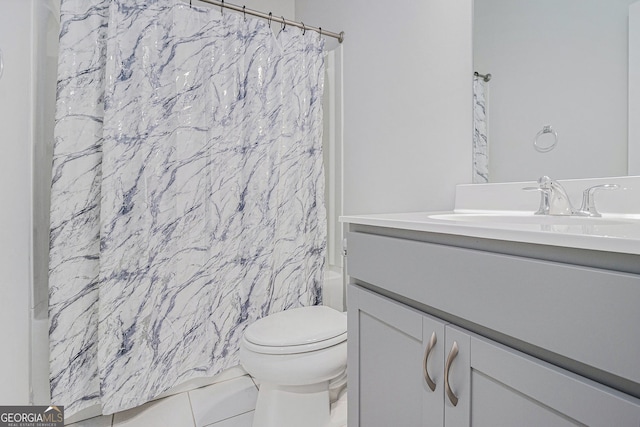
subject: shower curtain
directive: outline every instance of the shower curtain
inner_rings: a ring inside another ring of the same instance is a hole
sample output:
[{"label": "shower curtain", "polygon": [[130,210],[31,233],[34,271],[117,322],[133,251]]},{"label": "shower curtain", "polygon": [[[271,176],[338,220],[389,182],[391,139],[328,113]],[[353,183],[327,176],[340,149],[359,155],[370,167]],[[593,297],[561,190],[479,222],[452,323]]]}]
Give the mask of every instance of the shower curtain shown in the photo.
[{"label": "shower curtain", "polygon": [[67,416],[97,404],[106,414],[134,407],[189,379],[210,376],[238,363],[238,343],[246,326],[260,317],[290,308],[320,303],[326,240],[321,136],[323,77],[323,40],[315,33],[286,28],[275,37],[268,22],[215,8],[197,8],[176,0],[62,0],[60,52],[52,191],[50,255],[50,383],[53,403],[64,405]]},{"label": "shower curtain", "polygon": [[485,183],[489,182],[489,167],[488,144],[486,106],[486,84],[483,78],[475,76],[473,84],[474,112],[473,160],[473,183]]}]

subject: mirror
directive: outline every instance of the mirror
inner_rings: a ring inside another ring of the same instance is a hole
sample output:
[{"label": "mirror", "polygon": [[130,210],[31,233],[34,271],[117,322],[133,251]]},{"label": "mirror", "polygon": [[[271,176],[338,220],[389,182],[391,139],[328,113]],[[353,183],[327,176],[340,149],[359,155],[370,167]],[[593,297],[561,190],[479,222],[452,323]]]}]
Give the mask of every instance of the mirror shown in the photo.
[{"label": "mirror", "polygon": [[481,74],[492,74],[489,82],[476,78],[484,92],[484,102],[489,182],[530,181],[546,174],[556,179],[607,177],[628,175],[628,147],[629,5],[639,0],[474,0],[474,70]]}]

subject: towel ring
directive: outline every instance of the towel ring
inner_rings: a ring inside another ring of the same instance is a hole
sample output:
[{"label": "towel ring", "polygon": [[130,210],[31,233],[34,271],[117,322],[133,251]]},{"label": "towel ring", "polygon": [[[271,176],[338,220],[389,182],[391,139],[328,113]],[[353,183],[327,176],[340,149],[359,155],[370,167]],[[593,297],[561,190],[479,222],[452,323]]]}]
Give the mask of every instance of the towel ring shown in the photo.
[{"label": "towel ring", "polygon": [[[551,125],[545,125],[542,130],[537,133],[533,143],[535,150],[542,153],[548,152],[554,149],[558,142],[558,132],[552,129]],[[541,145],[540,140],[541,136],[551,133],[553,137],[553,142],[549,145]]]}]

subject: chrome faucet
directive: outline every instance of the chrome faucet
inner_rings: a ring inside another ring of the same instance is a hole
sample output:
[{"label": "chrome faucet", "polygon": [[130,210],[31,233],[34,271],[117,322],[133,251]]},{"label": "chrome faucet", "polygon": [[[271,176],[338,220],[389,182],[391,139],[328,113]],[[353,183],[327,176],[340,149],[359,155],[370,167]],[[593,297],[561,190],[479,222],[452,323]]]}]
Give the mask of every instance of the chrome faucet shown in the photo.
[{"label": "chrome faucet", "polygon": [[539,208],[535,215],[570,215],[594,217],[601,217],[601,214],[596,209],[594,197],[595,193],[600,190],[614,190],[620,187],[616,184],[606,184],[593,186],[584,190],[581,207],[578,210],[573,207],[569,198],[563,186],[558,182],[546,176],[543,176],[537,180],[538,187],[527,187],[523,190],[536,191],[541,191],[541,199]]},{"label": "chrome faucet", "polygon": [[537,212],[534,213],[537,215],[572,215],[577,212],[573,207],[569,198],[563,186],[558,182],[546,176],[543,176],[537,180],[538,187],[526,187],[524,190],[541,192],[541,197],[540,206]]},{"label": "chrome faucet", "polygon": [[597,211],[595,204],[595,193],[600,190],[614,190],[619,188],[619,185],[615,184],[604,184],[602,185],[598,185],[587,188],[583,192],[582,204],[579,210],[575,212],[575,215],[593,217],[599,217],[603,216]]}]

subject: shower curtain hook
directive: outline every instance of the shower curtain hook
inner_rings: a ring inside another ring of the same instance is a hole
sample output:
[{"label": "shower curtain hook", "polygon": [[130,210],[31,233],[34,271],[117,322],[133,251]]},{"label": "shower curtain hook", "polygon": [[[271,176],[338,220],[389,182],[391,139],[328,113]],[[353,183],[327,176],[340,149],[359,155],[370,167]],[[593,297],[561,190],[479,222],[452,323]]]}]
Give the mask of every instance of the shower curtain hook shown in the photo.
[{"label": "shower curtain hook", "polygon": [[221,14],[224,14],[223,10],[224,8],[224,0],[221,0],[221,7],[220,5],[221,9]]},{"label": "shower curtain hook", "polygon": [[319,38],[323,37],[322,36],[322,29],[323,28],[319,27]]},{"label": "shower curtain hook", "polygon": [[192,7],[192,0],[189,1],[190,7],[191,9]]},{"label": "shower curtain hook", "polygon": [[281,31],[284,31],[286,28],[286,24],[284,16],[281,16],[282,22],[282,26]]},{"label": "shower curtain hook", "polygon": [[273,12],[269,12],[268,24],[270,27],[271,29],[272,13]]},{"label": "shower curtain hook", "polygon": [[246,22],[246,5],[243,5],[243,13],[244,19]]},{"label": "shower curtain hook", "polygon": [[307,34],[306,33],[306,27],[304,23],[305,22],[301,22],[301,23],[303,27],[303,35]]}]

